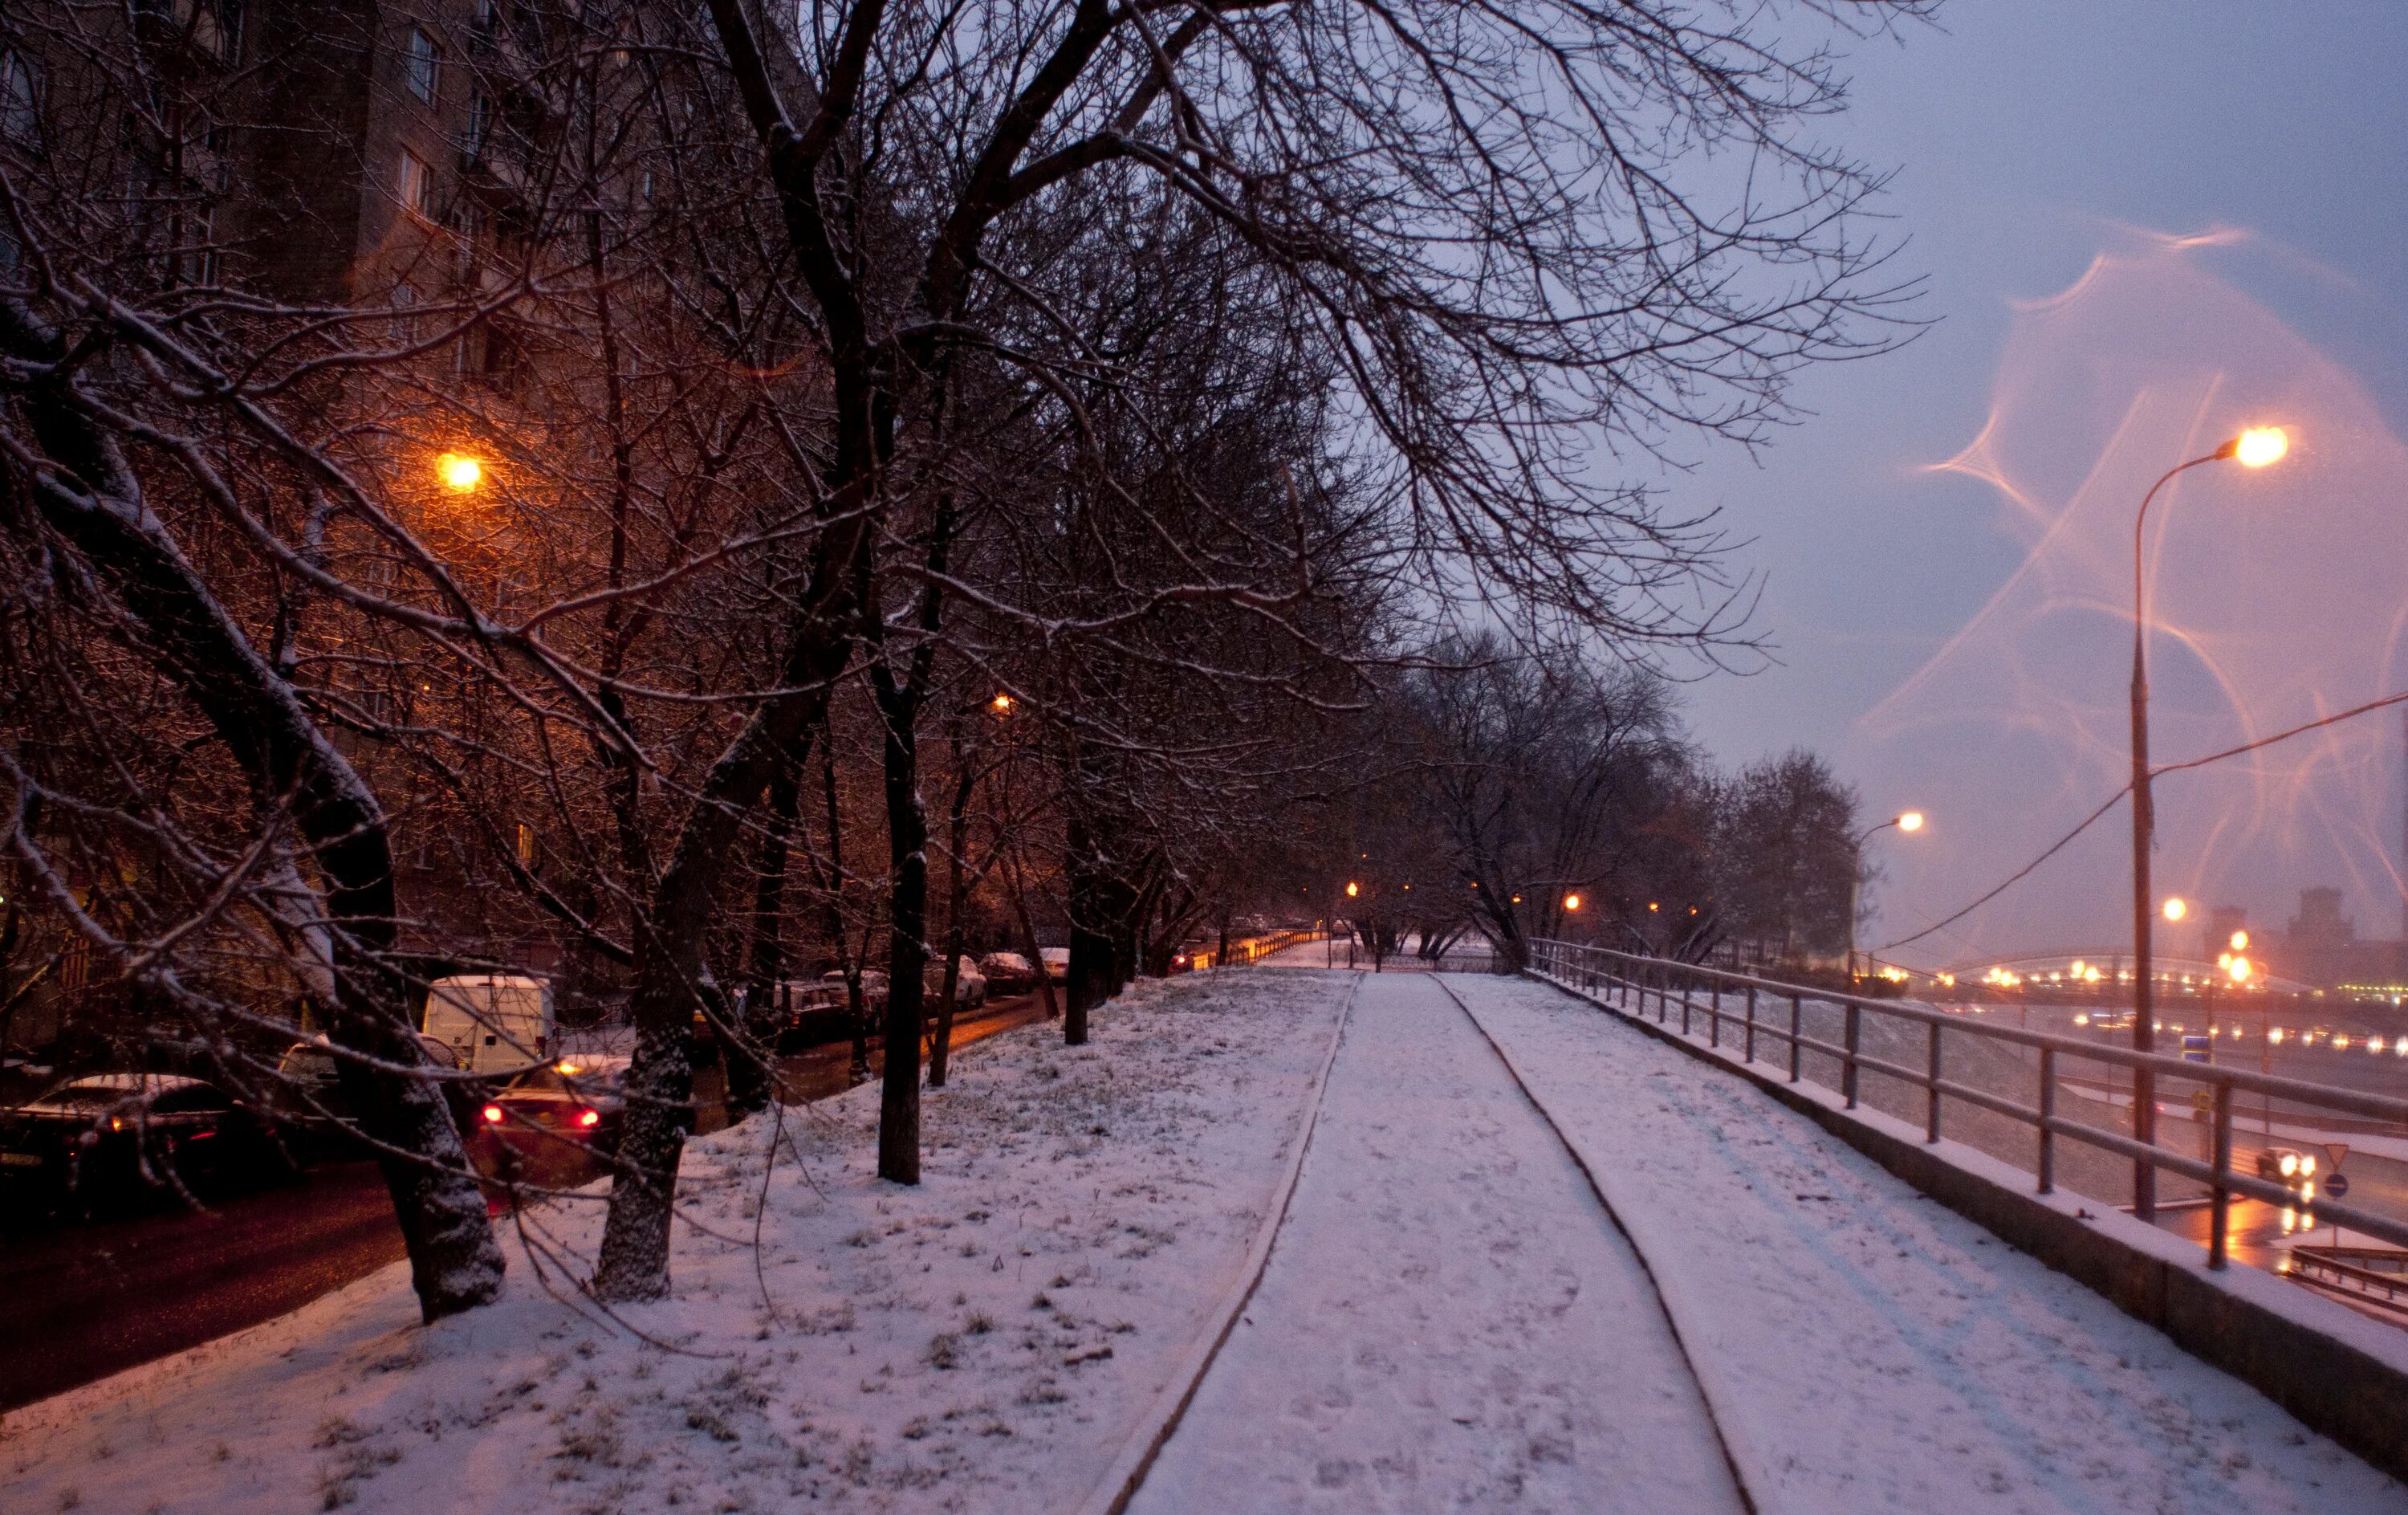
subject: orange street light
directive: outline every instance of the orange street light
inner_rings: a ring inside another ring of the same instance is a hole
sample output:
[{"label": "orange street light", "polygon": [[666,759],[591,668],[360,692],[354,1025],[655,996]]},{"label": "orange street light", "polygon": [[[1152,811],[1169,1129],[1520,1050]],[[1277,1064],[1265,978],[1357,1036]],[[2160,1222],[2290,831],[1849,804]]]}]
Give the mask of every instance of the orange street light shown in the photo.
[{"label": "orange street light", "polygon": [[1582,907],[1583,902],[1582,898],[1576,891],[1566,895],[1563,903],[1563,907],[1567,912],[1577,913]]},{"label": "orange street light", "polygon": [[444,486],[457,493],[466,493],[476,489],[481,481],[483,470],[480,461],[473,455],[447,451],[436,459],[436,473]]},{"label": "orange street light", "polygon": [[1008,714],[1014,706],[1014,700],[1007,693],[996,693],[991,701],[991,708],[996,714]]},{"label": "orange street light", "polygon": [[2234,956],[2230,960],[2227,970],[2233,983],[2237,985],[2248,983],[2253,974],[2255,966],[2244,957]]},{"label": "orange street light", "polygon": [[1912,833],[1921,830],[1925,823],[1925,817],[1921,812],[1909,810],[1897,817],[1896,824],[1901,831]]},{"label": "orange street light", "polygon": [[1351,881],[1347,884],[1345,892],[1350,899],[1359,896],[1359,884]]},{"label": "orange street light", "polygon": [[2283,428],[2274,426],[2246,428],[2228,445],[2231,449],[2230,455],[2247,467],[2261,468],[2280,460],[2287,452],[2287,436]]},{"label": "orange street light", "polygon": [[2162,912],[2164,918],[2171,923],[2179,922],[2186,916],[2188,909],[2187,902],[2180,897],[2171,897],[2164,902]]},{"label": "orange street light", "polygon": [[[2130,727],[2131,873],[2134,949],[2133,1050],[2154,1052],[2152,997],[2153,917],[2150,858],[2154,837],[2154,815],[2148,740],[2148,688],[2146,673],[2145,520],[2154,498],[2172,480],[2196,467],[2236,458],[2248,468],[2261,468],[2279,460],[2287,451],[2287,436],[2279,426],[2248,427],[2211,453],[2175,465],[2164,472],[2145,493],[2136,513],[2133,536],[2133,632],[2129,699]],[[2144,1147],[2156,1145],[2156,1080],[2153,1068],[2141,1064],[2132,1073],[2132,1139]],[[2144,1222],[2154,1221],[2157,1174],[2150,1159],[2135,1158],[2131,1214]],[[2210,1264],[2221,1269],[2220,1252]]]},{"label": "orange street light", "polygon": [[2244,930],[2235,930],[2229,939],[2229,946],[2236,953],[2245,949],[2250,944],[2249,933]]}]

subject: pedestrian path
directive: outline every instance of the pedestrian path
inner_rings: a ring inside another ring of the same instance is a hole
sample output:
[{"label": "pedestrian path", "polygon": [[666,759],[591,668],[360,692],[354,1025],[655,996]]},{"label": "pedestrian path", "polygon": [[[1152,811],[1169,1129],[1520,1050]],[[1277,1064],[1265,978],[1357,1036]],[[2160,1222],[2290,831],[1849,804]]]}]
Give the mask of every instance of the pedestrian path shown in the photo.
[{"label": "pedestrian path", "polygon": [[1367,976],[1332,1070],[1297,1187],[1260,1286],[1129,1508],[1137,1515],[1226,1511],[1624,1510],[1704,1515],[1743,1508],[1714,1425],[1644,1270],[1566,1149],[1471,1022],[1435,978],[1418,975]]},{"label": "pedestrian path", "polygon": [[2253,1389],[2200,1362],[2090,1291],[1921,1195],[1830,1134],[1727,1072],[1706,1065],[1566,993],[1526,980],[1450,975],[1445,978],[1593,1175],[1653,1274],[1758,1511],[2239,1512],[2313,1515],[2408,1510],[2408,1490],[2299,1422]]}]

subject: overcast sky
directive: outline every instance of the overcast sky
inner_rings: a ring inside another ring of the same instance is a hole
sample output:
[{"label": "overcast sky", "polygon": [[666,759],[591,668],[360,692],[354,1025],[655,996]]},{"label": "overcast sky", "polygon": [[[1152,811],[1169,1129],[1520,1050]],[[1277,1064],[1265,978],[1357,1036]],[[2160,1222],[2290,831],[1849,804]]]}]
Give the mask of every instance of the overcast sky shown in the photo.
[{"label": "overcast sky", "polygon": [[[1812,415],[1758,461],[1716,454],[1670,484],[1676,500],[1719,505],[1767,583],[1758,626],[1779,645],[1780,667],[1692,690],[1696,731],[1727,762],[1800,743],[1829,754],[1875,815],[1916,804],[1933,816],[1923,838],[1884,837],[1881,942],[1928,924],[2019,866],[2122,783],[2131,510],[2152,478],[2247,420],[2282,419],[2297,430],[2300,453],[2261,475],[2229,467],[2189,475],[2152,536],[2154,581],[2167,628],[2154,642],[2159,760],[2195,756],[2408,685],[2401,622],[2408,578],[2408,5],[2396,0],[1959,0],[1940,27],[1855,50],[1853,109],[1826,134],[1899,173],[1886,203],[1936,325],[1901,354],[1812,374],[1798,392]],[[2401,725],[2395,713],[2260,760],[2163,783],[2157,870],[2168,889],[2247,907],[2256,925],[2280,927],[2304,884],[2341,884],[2364,934],[2400,934]],[[2018,949],[2119,945],[2129,819],[2119,811],[2024,887],[1901,959],[1952,964]]]}]

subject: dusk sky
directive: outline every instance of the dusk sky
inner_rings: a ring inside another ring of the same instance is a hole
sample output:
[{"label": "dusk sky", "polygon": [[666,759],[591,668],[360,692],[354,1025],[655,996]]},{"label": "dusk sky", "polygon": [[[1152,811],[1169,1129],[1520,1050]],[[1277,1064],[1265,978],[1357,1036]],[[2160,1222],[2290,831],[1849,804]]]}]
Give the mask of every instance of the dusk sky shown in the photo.
[{"label": "dusk sky", "polygon": [[[2295,5],[2017,0],[1949,7],[1943,24],[1853,50],[1853,108],[1828,137],[1899,171],[1886,203],[1933,325],[1900,354],[1810,374],[1797,393],[1811,414],[1757,460],[1717,454],[1669,485],[1676,501],[1719,505],[1766,586],[1757,625],[1777,646],[1779,667],[1696,685],[1690,709],[1698,738],[1727,762],[1801,743],[1826,752],[1862,793],[1868,819],[1916,805],[1932,815],[1922,837],[1880,839],[1879,945],[1952,912],[2031,858],[2124,782],[2131,513],[2157,474],[2258,420],[2291,427],[2296,453],[2262,474],[2227,465],[2193,472],[2152,512],[2154,743],[2159,762],[2197,756],[2408,686],[2399,575],[2408,549],[2408,251],[2402,238],[2408,7],[2391,2]],[[2245,907],[2258,928],[2280,928],[2305,885],[2339,884],[2363,935],[2400,934],[2401,725],[2397,711],[2158,786],[2160,891]],[[2020,949],[2112,947],[2128,942],[2128,815],[2120,808],[2029,880],[1966,921],[1898,954],[1914,965],[1961,965]]]}]

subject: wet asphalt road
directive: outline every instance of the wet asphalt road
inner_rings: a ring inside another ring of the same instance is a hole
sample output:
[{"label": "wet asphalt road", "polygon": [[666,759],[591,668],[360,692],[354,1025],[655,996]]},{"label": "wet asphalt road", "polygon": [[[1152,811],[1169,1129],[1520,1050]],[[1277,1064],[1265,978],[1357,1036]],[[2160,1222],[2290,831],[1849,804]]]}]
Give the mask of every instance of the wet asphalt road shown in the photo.
[{"label": "wet asphalt road", "polygon": [[[322,1164],[296,1183],[223,1200],[207,1213],[168,1212],[72,1225],[0,1228],[0,1411],[11,1409],[282,1315],[404,1256],[382,1181],[372,1162]],[[793,1096],[808,1103],[849,1089],[850,1047],[838,1045],[780,1059],[780,1070]],[[954,1049],[1044,1017],[1040,998],[1025,995],[996,1000],[954,1027]],[[725,1124],[718,1069],[696,1075],[705,1132]],[[553,1184],[577,1185],[602,1175],[599,1165],[584,1159],[532,1176]]]}]

